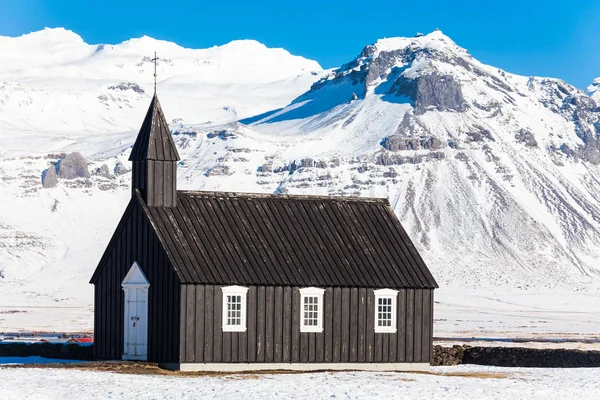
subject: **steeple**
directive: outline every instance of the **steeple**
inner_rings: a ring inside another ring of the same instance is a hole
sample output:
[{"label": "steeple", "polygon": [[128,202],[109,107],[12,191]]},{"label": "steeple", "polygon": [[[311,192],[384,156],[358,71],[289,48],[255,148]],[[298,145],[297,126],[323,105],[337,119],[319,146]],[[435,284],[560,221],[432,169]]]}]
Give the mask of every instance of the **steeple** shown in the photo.
[{"label": "steeple", "polygon": [[129,159],[132,163],[132,192],[135,196],[135,190],[139,189],[148,206],[165,207],[176,207],[176,199],[177,163],[180,159],[158,99],[155,92],[145,118],[134,145]]}]

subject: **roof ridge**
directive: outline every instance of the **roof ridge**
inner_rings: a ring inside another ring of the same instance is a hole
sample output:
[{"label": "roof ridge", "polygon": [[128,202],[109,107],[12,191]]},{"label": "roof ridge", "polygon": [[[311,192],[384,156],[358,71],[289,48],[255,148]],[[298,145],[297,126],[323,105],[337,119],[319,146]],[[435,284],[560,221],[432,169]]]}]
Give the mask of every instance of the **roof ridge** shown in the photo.
[{"label": "roof ridge", "polygon": [[192,190],[178,190],[176,195],[191,196],[218,197],[241,198],[265,198],[287,200],[304,200],[308,201],[313,200],[320,200],[344,202],[381,203],[388,205],[390,204],[389,199],[384,197],[368,197],[346,196],[309,195],[289,194],[262,193],[244,192],[210,191]]}]

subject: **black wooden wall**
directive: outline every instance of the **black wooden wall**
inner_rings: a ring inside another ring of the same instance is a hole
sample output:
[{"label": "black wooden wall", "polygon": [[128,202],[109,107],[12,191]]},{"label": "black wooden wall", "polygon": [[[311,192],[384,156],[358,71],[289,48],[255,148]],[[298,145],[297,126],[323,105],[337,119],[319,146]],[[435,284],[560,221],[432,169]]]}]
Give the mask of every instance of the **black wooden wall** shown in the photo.
[{"label": "black wooden wall", "polygon": [[132,185],[133,197],[135,197],[135,190],[139,189],[145,201],[148,206],[156,206],[175,207],[177,202],[176,185],[176,171],[177,169],[176,162],[171,161],[149,160],[134,161],[132,167]]},{"label": "black wooden wall", "polygon": [[158,239],[137,199],[134,197],[129,204],[100,264],[101,270],[95,281],[95,316],[94,321],[95,357],[101,359],[121,359],[123,353],[124,309],[124,295],[121,284],[133,263],[137,261],[150,283],[148,310],[149,314],[148,329],[148,361],[177,362],[179,353],[179,297],[180,293],[178,278],[160,244]]},{"label": "black wooden wall", "polygon": [[201,363],[220,362],[328,363],[349,362],[365,363],[378,362],[404,362],[429,363],[431,358],[433,313],[433,289],[401,289],[398,294],[397,333],[374,333],[374,289],[354,288],[326,288],[323,298],[325,309],[323,333],[300,333],[300,288],[275,286],[265,287],[250,287],[247,296],[247,332],[222,332],[222,295],[221,286],[200,285],[181,285],[180,329],[180,362],[197,362]]}]

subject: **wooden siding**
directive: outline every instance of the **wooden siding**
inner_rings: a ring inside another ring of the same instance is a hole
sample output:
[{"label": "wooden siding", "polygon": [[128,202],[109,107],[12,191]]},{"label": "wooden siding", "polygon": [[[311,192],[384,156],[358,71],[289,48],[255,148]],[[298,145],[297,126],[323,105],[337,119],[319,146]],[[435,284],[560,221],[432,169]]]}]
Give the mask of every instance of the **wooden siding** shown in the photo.
[{"label": "wooden siding", "polygon": [[121,359],[123,353],[124,309],[124,294],[120,284],[133,264],[136,260],[150,282],[148,312],[148,361],[177,362],[179,345],[179,281],[148,219],[139,202],[134,197],[127,208],[105,253],[94,277],[95,291],[94,331],[95,341],[95,356],[99,359]]},{"label": "wooden siding", "polygon": [[146,161],[134,161],[132,164],[132,197],[136,196],[135,189],[139,190],[146,204],[150,207],[156,207],[160,206],[169,207],[174,207],[177,205],[176,170],[176,162],[166,161],[144,160]]},{"label": "wooden siding", "polygon": [[320,333],[300,333],[300,296],[298,287],[276,287],[250,286],[247,295],[247,332],[223,332],[221,325],[223,296],[221,286],[185,284],[181,286],[181,311],[180,362],[199,362],[204,363],[219,362],[304,363],[351,362],[404,362],[427,363],[431,360],[433,311],[433,289],[401,289],[397,298],[397,333],[374,333],[374,289],[358,288],[326,288],[323,299],[324,331]]}]

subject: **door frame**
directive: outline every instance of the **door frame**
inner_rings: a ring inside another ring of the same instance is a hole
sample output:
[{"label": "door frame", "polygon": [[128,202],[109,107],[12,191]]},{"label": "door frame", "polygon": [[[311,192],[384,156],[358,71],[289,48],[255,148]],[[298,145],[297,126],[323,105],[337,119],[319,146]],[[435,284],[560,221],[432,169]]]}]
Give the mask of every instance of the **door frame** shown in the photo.
[{"label": "door frame", "polygon": [[[124,320],[123,341],[123,351],[122,360],[137,360],[146,361],[147,359],[148,347],[148,332],[149,328],[148,323],[148,308],[149,296],[148,296],[150,284],[147,278],[141,269],[138,263],[134,262],[123,281],[121,285],[124,292],[123,315]],[[146,324],[145,336],[146,354],[142,355],[132,355],[128,354],[128,347],[127,342],[129,335],[129,310],[128,303],[131,289],[135,290],[140,289],[146,294],[146,300],[142,312],[145,316],[145,326]]]}]

